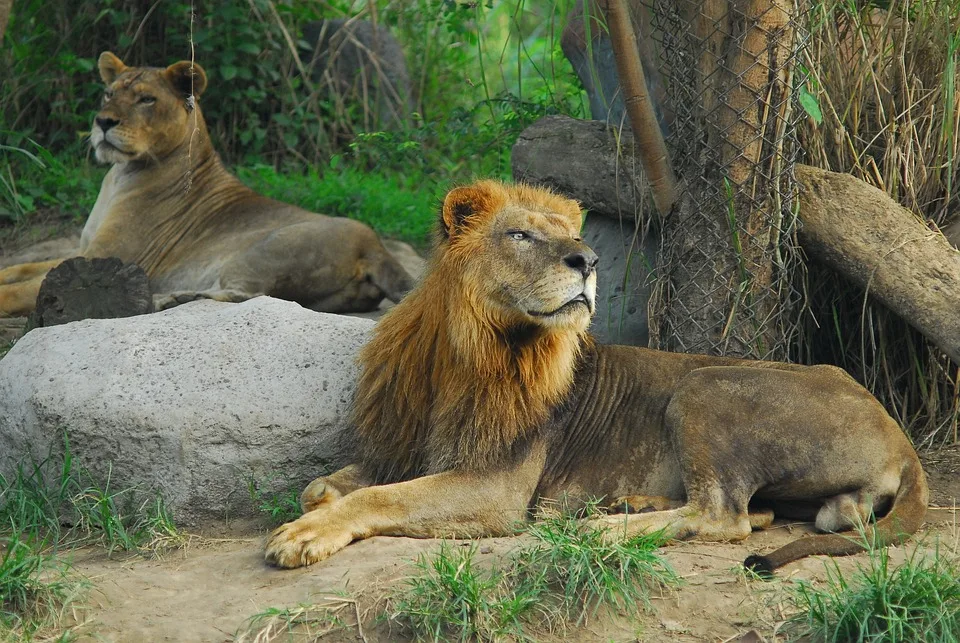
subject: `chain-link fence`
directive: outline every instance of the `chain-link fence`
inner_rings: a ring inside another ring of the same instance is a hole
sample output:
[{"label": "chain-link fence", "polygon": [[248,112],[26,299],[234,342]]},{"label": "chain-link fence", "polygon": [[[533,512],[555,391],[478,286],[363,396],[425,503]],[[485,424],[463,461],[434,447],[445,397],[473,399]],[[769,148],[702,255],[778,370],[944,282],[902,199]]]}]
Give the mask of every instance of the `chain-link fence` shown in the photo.
[{"label": "chain-link fence", "polygon": [[681,181],[680,200],[663,222],[660,288],[652,307],[651,345],[685,352],[739,355],[763,359],[786,359],[804,299],[798,271],[803,269],[796,242],[795,127],[802,115],[794,89],[800,85],[798,60],[805,38],[799,7],[779,0],[644,0],[640,32],[655,43],[669,110],[665,117],[672,163]]}]

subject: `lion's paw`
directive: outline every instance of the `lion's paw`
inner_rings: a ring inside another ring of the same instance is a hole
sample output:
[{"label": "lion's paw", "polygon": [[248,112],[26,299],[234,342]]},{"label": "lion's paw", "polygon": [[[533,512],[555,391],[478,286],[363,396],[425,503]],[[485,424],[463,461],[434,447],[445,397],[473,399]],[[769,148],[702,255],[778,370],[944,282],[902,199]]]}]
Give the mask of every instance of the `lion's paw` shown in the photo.
[{"label": "lion's paw", "polygon": [[306,514],[319,509],[321,506],[329,504],[343,496],[340,492],[327,482],[326,478],[321,477],[314,480],[305,488],[300,497],[300,502],[303,513]]},{"label": "lion's paw", "polygon": [[266,561],[279,567],[292,568],[309,565],[325,560],[351,543],[354,537],[349,530],[338,526],[336,520],[327,520],[320,514],[325,512],[313,512],[294,521],[284,524],[273,532],[266,546],[265,557]]}]

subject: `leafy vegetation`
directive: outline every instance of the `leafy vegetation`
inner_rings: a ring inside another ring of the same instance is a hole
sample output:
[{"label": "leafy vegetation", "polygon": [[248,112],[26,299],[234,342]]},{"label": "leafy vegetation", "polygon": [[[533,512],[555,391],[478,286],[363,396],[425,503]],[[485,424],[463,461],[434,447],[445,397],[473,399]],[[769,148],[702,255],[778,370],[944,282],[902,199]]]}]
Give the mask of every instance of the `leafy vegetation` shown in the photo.
[{"label": "leafy vegetation", "polygon": [[792,597],[801,612],[793,619],[799,636],[818,641],[894,643],[904,641],[955,642],[960,632],[960,568],[955,555],[940,550],[939,546],[925,553],[918,546],[903,564],[892,565],[888,548],[871,548],[866,564],[860,564],[851,579],[844,576],[834,562],[828,565],[828,574],[825,586],[817,587],[804,580],[795,585]]},{"label": "leafy vegetation", "polygon": [[569,512],[559,511],[543,517],[527,529],[528,538],[503,565],[483,566],[478,561],[476,544],[461,546],[444,544],[434,557],[421,556],[416,565],[417,572],[393,600],[391,618],[410,629],[418,639],[439,640],[528,640],[531,628],[561,629],[571,624],[578,625],[602,608],[618,609],[633,617],[635,610],[648,608],[650,592],[678,584],[679,580],[670,567],[656,552],[665,540],[657,533],[622,540],[611,538]]},{"label": "leafy vegetation", "polygon": [[582,91],[558,47],[559,21],[573,4],[571,0],[523,0],[507,3],[462,3],[439,0],[382,3],[374,18],[398,36],[411,71],[413,117],[406,127],[384,131],[366,128],[368,105],[342,105],[300,71],[311,64],[311,52],[298,37],[310,20],[346,16],[370,19],[371,3],[343,0],[319,3],[276,3],[264,0],[223,3],[117,0],[103,7],[23,1],[16,5],[0,56],[0,74],[11,80],[0,100],[0,130],[6,134],[0,153],[0,219],[24,224],[38,208],[56,208],[71,216],[84,217],[92,205],[103,170],[92,166],[84,139],[103,93],[95,66],[98,53],[112,49],[131,64],[161,65],[192,56],[207,69],[211,82],[201,101],[217,149],[244,181],[269,194],[317,211],[362,219],[383,234],[424,246],[428,239],[438,198],[452,183],[480,176],[509,177],[509,150],[522,128],[548,113],[584,114]]},{"label": "leafy vegetation", "polygon": [[302,514],[299,498],[299,490],[290,488],[277,490],[267,488],[276,487],[273,483],[275,476],[270,476],[262,480],[252,477],[247,480],[247,487],[249,496],[256,509],[262,514],[268,517],[272,526],[277,526],[296,519]]}]

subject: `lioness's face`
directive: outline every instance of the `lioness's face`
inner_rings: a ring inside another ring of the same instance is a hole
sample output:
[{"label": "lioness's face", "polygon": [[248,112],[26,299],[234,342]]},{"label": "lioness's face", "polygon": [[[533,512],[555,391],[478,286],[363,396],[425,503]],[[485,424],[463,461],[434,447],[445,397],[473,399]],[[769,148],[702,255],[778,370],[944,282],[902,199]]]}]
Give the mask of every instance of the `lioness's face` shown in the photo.
[{"label": "lioness's face", "polygon": [[91,143],[98,161],[106,163],[120,163],[137,160],[158,159],[167,155],[184,143],[195,124],[192,114],[195,107],[190,96],[197,97],[207,85],[203,69],[188,62],[177,63],[165,69],[126,67],[113,53],[105,52],[100,57],[99,65],[101,76],[106,86],[101,109],[95,117],[91,133]]},{"label": "lioness's face", "polygon": [[[597,255],[580,238],[581,216],[577,202],[524,186],[502,186],[481,182],[463,190],[482,190],[486,186],[495,186],[504,191],[505,198],[473,200],[482,212],[465,217],[465,228],[458,242],[457,254],[461,259],[466,283],[471,285],[474,297],[482,297],[486,308],[498,311],[512,323],[520,322],[550,328],[586,331],[595,308]],[[490,206],[490,211],[482,213],[484,206]]]}]

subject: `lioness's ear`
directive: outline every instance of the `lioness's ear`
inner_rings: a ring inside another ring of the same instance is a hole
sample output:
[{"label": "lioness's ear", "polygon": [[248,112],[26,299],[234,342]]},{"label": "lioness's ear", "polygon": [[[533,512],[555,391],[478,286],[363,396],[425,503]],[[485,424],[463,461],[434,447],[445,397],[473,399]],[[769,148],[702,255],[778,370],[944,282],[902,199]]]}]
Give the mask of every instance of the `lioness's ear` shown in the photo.
[{"label": "lioness's ear", "polygon": [[205,72],[201,66],[190,61],[180,61],[168,67],[164,72],[165,76],[182,96],[190,96],[199,97],[205,89],[207,84],[207,77]]},{"label": "lioness's ear", "polygon": [[492,211],[503,205],[504,200],[501,187],[498,193],[498,185],[491,181],[481,181],[472,185],[453,189],[445,197],[441,213],[441,225],[448,236],[454,236],[459,232],[468,227],[470,218],[474,215]]},{"label": "lioness's ear", "polygon": [[101,78],[106,85],[111,84],[127,67],[116,55],[109,51],[105,51],[99,56],[98,63],[98,67]]}]

